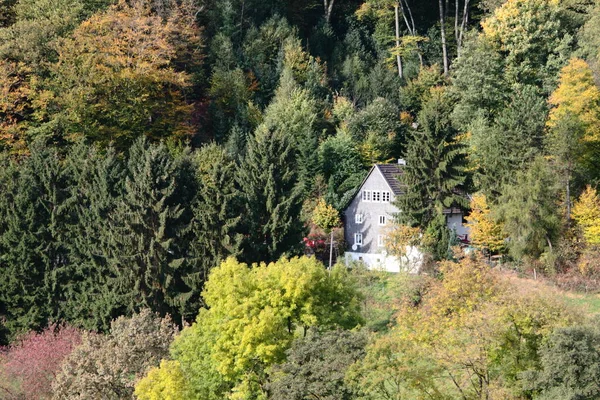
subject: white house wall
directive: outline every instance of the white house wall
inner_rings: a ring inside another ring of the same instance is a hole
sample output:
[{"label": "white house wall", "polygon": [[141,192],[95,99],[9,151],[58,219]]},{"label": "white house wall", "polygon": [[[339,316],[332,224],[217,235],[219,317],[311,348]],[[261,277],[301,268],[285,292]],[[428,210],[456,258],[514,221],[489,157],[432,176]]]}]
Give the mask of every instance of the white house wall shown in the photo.
[{"label": "white house wall", "polygon": [[[389,186],[378,169],[374,168],[355,197],[345,211],[345,238],[349,249],[352,249],[355,233],[362,233],[363,237],[363,245],[357,249],[351,251],[361,253],[378,254],[386,248],[378,245],[378,236],[386,234],[391,225],[394,215],[398,210],[392,203],[394,200],[394,196]],[[390,202],[368,202],[362,201],[362,193],[364,190],[377,191],[381,192],[385,191],[390,193]],[[359,213],[363,215],[363,223],[358,225],[355,221],[355,215]],[[386,215],[386,226],[379,226],[379,215]]]}]

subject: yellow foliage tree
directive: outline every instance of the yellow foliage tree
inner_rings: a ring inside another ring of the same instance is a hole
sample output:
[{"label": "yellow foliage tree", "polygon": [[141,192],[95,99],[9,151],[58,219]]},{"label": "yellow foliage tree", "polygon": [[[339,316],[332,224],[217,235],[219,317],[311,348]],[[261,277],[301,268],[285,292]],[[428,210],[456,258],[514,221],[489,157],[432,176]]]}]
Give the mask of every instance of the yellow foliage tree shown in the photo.
[{"label": "yellow foliage tree", "polygon": [[190,394],[188,393],[185,378],[178,361],[162,360],[159,368],[154,368],[150,369],[146,376],[139,381],[135,387],[135,395],[138,400],[186,400],[190,398]]},{"label": "yellow foliage tree", "polygon": [[481,193],[477,193],[472,197],[470,206],[472,211],[470,215],[466,218],[470,229],[471,241],[476,247],[487,249],[492,252],[498,252],[504,248],[504,237],[501,224],[495,221],[492,215],[486,199],[485,195]]},{"label": "yellow foliage tree", "polygon": [[549,114],[548,127],[555,128],[561,121],[574,116],[582,123],[584,130],[584,134],[583,141],[598,141],[600,138],[600,90],[596,85],[594,81],[593,74],[588,64],[584,60],[577,58],[573,58],[561,71],[559,81],[559,85],[549,98],[549,102],[553,107]]},{"label": "yellow foliage tree", "polygon": [[411,227],[407,225],[397,224],[393,224],[391,228],[387,233],[385,245],[387,254],[398,257],[405,267],[409,270],[411,270],[409,254],[412,248],[421,245],[422,237],[423,236],[420,228],[416,227]]},{"label": "yellow foliage tree", "polygon": [[581,195],[578,201],[574,205],[572,212],[572,216],[581,228],[586,242],[591,245],[600,245],[600,199],[598,196],[597,191],[589,186],[586,189]]}]

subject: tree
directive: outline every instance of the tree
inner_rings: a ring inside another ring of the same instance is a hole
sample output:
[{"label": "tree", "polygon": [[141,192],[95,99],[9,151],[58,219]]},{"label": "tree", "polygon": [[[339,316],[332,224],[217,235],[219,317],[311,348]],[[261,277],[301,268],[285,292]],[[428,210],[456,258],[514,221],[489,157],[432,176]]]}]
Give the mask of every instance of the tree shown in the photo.
[{"label": "tree", "polygon": [[537,399],[563,399],[568,400],[597,398],[600,394],[600,387],[597,377],[600,372],[600,335],[595,327],[585,326],[573,326],[575,327],[560,328],[552,333],[540,351],[541,355],[540,360],[541,369],[528,371],[525,377],[526,387]]},{"label": "tree", "polygon": [[317,327],[321,329],[352,328],[361,322],[357,292],[343,268],[335,268],[330,275],[315,258],[303,258],[283,259],[271,264],[256,264],[251,268],[230,258],[212,271],[203,293],[207,309],[201,309],[195,324],[185,329],[173,344],[172,353],[175,360],[181,362],[181,369],[194,395],[190,398],[205,399],[220,399],[265,398],[265,385],[268,379],[270,367],[285,360],[285,352],[299,335],[306,335],[311,327]]},{"label": "tree", "polygon": [[28,399],[48,399],[51,394],[51,385],[63,361],[81,341],[82,331],[66,325],[51,325],[39,333],[34,331],[29,332],[21,336],[2,352],[0,373],[3,377],[3,381],[0,385],[0,392],[7,391],[3,396],[9,393],[9,388],[4,385],[18,384],[18,393],[13,393],[11,398],[17,399],[21,395]]},{"label": "tree", "polygon": [[349,400],[355,398],[354,391],[345,384],[344,377],[347,370],[350,366],[364,357],[364,349],[367,343],[367,338],[364,332],[343,331],[339,330],[320,334],[314,333],[304,338],[296,340],[292,346],[286,353],[286,361],[274,367],[268,387],[271,400],[300,400],[316,398],[327,400]]},{"label": "tree", "polygon": [[143,378],[135,385],[135,398],[142,400],[153,400],[157,399],[172,400],[187,400],[191,398],[192,394],[187,390],[185,378],[178,361],[162,360],[159,368],[155,367],[150,369],[144,378]]},{"label": "tree", "polygon": [[567,218],[570,214],[571,192],[572,180],[578,175],[582,175],[589,181],[596,179],[597,175],[594,161],[599,153],[600,149],[600,90],[596,85],[589,65],[584,61],[578,58],[572,58],[569,63],[561,71],[559,79],[559,85],[549,98],[549,102],[553,107],[550,112],[547,124],[549,131],[548,139],[549,149],[562,173],[566,192],[565,198]]},{"label": "tree", "polygon": [[[192,227],[193,238],[191,245],[195,261],[193,270],[196,275],[194,285],[199,285],[205,282],[211,269],[217,266],[228,257],[239,255],[241,239],[239,232],[242,218],[238,213],[240,205],[240,194],[235,182],[236,164],[221,146],[214,144],[207,144],[194,154],[198,186],[192,209],[194,216]],[[196,290],[196,294],[200,294],[200,286]]]},{"label": "tree", "polygon": [[333,268],[332,267],[333,241],[333,229],[340,225],[339,213],[335,208],[327,204],[324,199],[321,198],[318,202],[312,214],[312,222],[326,233],[331,233],[330,242],[330,246],[329,269]]},{"label": "tree", "polygon": [[83,335],[82,342],[65,360],[52,386],[53,399],[101,398],[110,400],[133,398],[134,383],[142,377],[150,367],[158,366],[160,361],[168,355],[168,348],[178,331],[170,318],[161,318],[147,309],[145,309],[129,318],[120,317],[112,322],[110,332],[106,335],[89,333]]},{"label": "tree", "polygon": [[66,249],[66,225],[68,218],[67,187],[66,176],[62,168],[57,151],[38,141],[31,148],[31,155],[18,163],[4,159],[0,174],[0,216],[0,310],[6,319],[6,325],[11,335],[47,326],[49,319],[60,321],[63,316],[59,300],[62,296],[61,285],[66,282],[61,280],[62,274],[68,263],[68,253]]},{"label": "tree", "polygon": [[61,271],[61,305],[63,318],[71,323],[93,331],[99,330],[106,331],[110,328],[110,322],[122,312],[122,302],[110,283],[116,273],[110,269],[111,242],[113,244],[113,233],[109,221],[118,206],[123,200],[125,168],[114,149],[110,147],[102,151],[95,146],[79,142],[72,146],[65,159],[63,167],[68,179],[67,203],[72,205],[72,210],[67,219],[67,226],[64,244],[68,252],[68,266]]},{"label": "tree", "polygon": [[270,129],[265,126],[260,126],[249,143],[246,157],[238,170],[237,180],[245,207],[245,231],[246,237],[243,244],[243,260],[255,261],[263,259],[270,261],[275,260],[285,254],[296,254],[300,248],[304,227],[299,219],[302,202],[303,187],[299,185],[296,170],[296,155],[292,139],[283,131]]},{"label": "tree", "polygon": [[545,84],[549,87],[556,74],[565,62],[570,50],[569,46],[573,37],[565,32],[561,17],[559,2],[555,0],[509,0],[495,10],[491,16],[482,22],[483,33],[506,58],[506,73],[509,81],[530,84]]},{"label": "tree", "polygon": [[142,135],[155,139],[173,136],[182,138],[192,133],[189,123],[191,108],[183,96],[190,85],[189,73],[177,69],[177,63],[183,59],[194,61],[200,58],[198,54],[181,54],[182,50],[197,49],[199,44],[198,31],[191,16],[178,11],[165,20],[160,16],[151,13],[150,7],[142,2],[136,2],[131,6],[121,1],[103,13],[98,13],[80,25],[69,38],[60,41],[58,48],[59,60],[52,68],[53,78],[47,82],[49,88],[41,93],[37,101],[47,106],[38,113],[43,116],[43,121],[57,119],[65,123],[65,135],[82,136],[106,144],[112,141],[118,149],[126,148],[138,137]]},{"label": "tree", "polygon": [[467,181],[465,147],[457,138],[457,131],[451,126],[450,119],[451,104],[450,98],[443,88],[434,88],[431,93],[431,97],[420,112],[418,120],[419,126],[418,130],[413,132],[409,140],[406,160],[407,164],[401,178],[406,192],[396,198],[396,204],[400,211],[398,215],[400,222],[412,226],[418,226],[425,228],[446,208],[457,205],[462,205],[466,202],[457,192],[465,187]]},{"label": "tree", "polygon": [[583,231],[583,236],[588,245],[600,245],[600,199],[597,193],[597,191],[588,185],[575,204],[572,211],[572,216],[579,226]]},{"label": "tree", "polygon": [[535,160],[528,169],[517,175],[515,184],[503,188],[503,195],[498,199],[500,220],[509,239],[508,245],[510,254],[520,260],[525,256],[536,258],[545,252],[553,250],[553,243],[557,238],[560,231],[561,223],[557,202],[559,198],[556,177],[549,168],[547,162],[540,157]]},{"label": "tree", "polygon": [[123,197],[111,214],[106,227],[112,232],[108,258],[112,279],[108,282],[119,300],[124,313],[130,314],[142,307],[147,307],[164,315],[168,313],[177,316],[186,316],[198,305],[187,301],[194,298],[193,290],[185,284],[186,278],[196,270],[189,249],[192,213],[188,205],[194,201],[195,179],[189,156],[185,151],[178,159],[172,156],[164,144],[151,145],[142,137],[130,148],[125,177]]},{"label": "tree", "polygon": [[469,227],[471,243],[475,246],[494,252],[501,251],[505,246],[504,237],[502,229],[502,225],[497,222],[487,203],[486,196],[481,193],[477,193],[472,196],[470,206],[471,212],[466,218]]},{"label": "tree", "polygon": [[292,69],[284,68],[279,86],[271,103],[265,111],[262,125],[260,129],[266,129],[279,132],[290,138],[295,149],[299,183],[302,187],[304,196],[311,191],[319,168],[317,148],[318,148],[320,135],[318,131],[318,116],[317,103],[310,95],[309,91],[301,88],[294,78]]}]

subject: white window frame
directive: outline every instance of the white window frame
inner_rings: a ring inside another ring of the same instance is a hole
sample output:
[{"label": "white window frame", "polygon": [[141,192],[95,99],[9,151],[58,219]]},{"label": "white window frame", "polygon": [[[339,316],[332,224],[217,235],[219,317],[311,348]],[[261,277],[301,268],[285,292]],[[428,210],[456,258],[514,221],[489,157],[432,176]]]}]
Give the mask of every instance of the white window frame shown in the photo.
[{"label": "white window frame", "polygon": [[354,244],[358,246],[362,246],[363,244],[363,237],[362,233],[355,233],[354,236]]},{"label": "white window frame", "polygon": [[378,242],[378,247],[384,247],[385,245],[385,235],[380,234],[379,236],[378,234],[377,244]]},{"label": "white window frame", "polygon": [[356,214],[355,215],[355,223],[358,224],[363,224],[364,220],[364,218],[363,214],[358,213]]},{"label": "white window frame", "polygon": [[385,226],[387,223],[387,219],[386,215],[379,215],[379,226]]},{"label": "white window frame", "polygon": [[373,190],[372,195],[373,202],[381,202],[381,192],[379,191],[374,191]]},{"label": "white window frame", "polygon": [[372,191],[370,190],[363,190],[362,197],[362,201],[367,202],[371,202],[372,200]]},{"label": "white window frame", "polygon": [[389,191],[383,191],[382,194],[382,202],[384,202],[389,203],[391,200],[391,196]]}]

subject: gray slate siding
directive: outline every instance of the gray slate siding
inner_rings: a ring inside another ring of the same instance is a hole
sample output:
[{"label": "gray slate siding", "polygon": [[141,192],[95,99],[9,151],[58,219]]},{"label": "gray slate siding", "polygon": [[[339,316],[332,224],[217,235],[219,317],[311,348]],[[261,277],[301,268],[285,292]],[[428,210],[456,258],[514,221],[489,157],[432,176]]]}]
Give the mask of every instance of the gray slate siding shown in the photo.
[{"label": "gray slate siding", "polygon": [[[345,217],[345,239],[348,245],[348,250],[351,251],[354,240],[354,233],[362,233],[363,237],[363,245],[356,250],[356,252],[378,254],[386,248],[378,246],[378,235],[386,235],[387,231],[390,227],[394,216],[398,209],[392,203],[395,197],[386,181],[379,170],[376,166],[364,182],[360,190],[346,209],[344,213]],[[367,202],[362,200],[362,192],[366,190],[384,192],[390,192],[390,202]],[[355,221],[355,214],[363,214],[363,223],[358,225]],[[386,226],[379,226],[379,215],[386,215]]]}]

